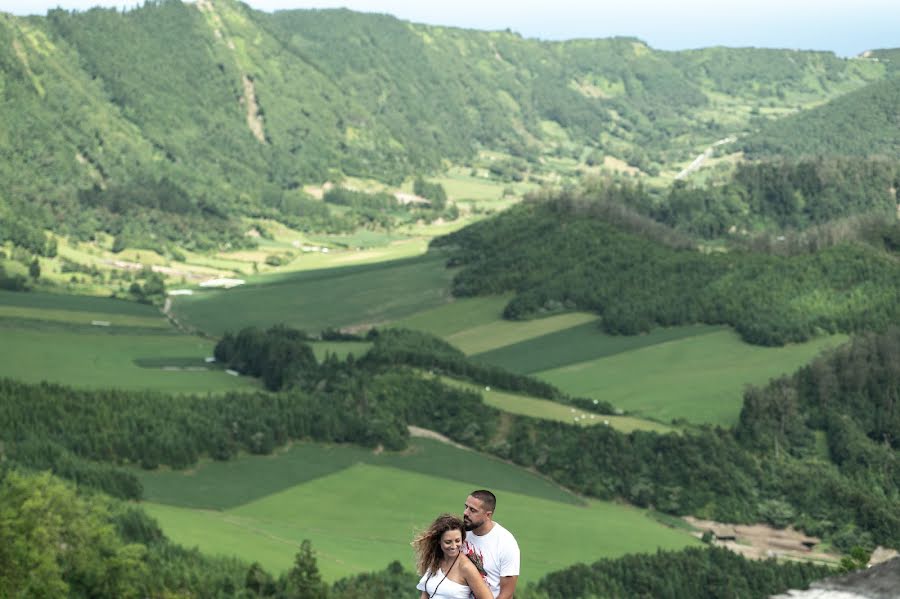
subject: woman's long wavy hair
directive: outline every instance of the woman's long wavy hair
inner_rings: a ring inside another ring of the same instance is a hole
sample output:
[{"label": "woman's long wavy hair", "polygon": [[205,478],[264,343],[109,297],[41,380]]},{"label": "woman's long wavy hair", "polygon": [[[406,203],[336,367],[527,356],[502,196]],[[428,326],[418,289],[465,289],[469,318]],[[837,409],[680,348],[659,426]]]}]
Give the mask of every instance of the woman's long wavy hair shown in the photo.
[{"label": "woman's long wavy hair", "polygon": [[439,564],[443,557],[443,552],[441,548],[441,537],[445,532],[453,530],[460,530],[463,542],[466,536],[465,526],[461,518],[450,514],[442,514],[436,518],[428,528],[413,540],[412,544],[416,554],[417,571],[421,575],[429,571],[433,573],[437,572]]}]

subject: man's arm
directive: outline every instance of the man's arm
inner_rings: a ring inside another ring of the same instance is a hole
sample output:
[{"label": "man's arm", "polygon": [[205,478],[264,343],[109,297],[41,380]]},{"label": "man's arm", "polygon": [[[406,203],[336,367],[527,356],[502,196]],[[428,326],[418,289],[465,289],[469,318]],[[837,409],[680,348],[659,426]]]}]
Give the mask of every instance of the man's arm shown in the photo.
[{"label": "man's arm", "polygon": [[518,576],[504,576],[500,578],[500,591],[496,599],[512,599],[514,594]]}]

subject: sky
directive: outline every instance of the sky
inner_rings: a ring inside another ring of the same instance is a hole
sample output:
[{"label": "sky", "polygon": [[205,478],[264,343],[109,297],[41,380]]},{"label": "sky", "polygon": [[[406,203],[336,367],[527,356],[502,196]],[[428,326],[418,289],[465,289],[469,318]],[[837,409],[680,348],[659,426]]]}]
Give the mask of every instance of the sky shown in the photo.
[{"label": "sky", "polygon": [[[344,7],[359,11],[385,13],[414,22],[489,30],[510,29],[530,38],[553,40],[623,36],[638,37],[657,50],[677,50],[716,46],[782,48],[808,50],[830,50],[841,56],[854,56],[868,49],[900,47],[900,0],[498,0],[245,0],[251,7],[267,11],[296,8],[329,8]],[[135,7],[143,2],[116,0],[0,0],[0,10],[20,15],[31,14],[44,15],[47,10],[58,6],[70,10],[85,10],[93,6]]]}]

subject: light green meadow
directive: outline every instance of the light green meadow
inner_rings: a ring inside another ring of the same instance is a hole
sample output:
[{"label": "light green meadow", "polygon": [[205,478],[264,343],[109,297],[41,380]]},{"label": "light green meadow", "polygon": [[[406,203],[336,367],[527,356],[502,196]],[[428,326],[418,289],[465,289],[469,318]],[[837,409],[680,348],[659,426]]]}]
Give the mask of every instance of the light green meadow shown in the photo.
[{"label": "light green meadow", "polygon": [[139,328],[148,328],[164,330],[172,328],[169,323],[160,313],[144,315],[114,314],[106,312],[91,312],[78,310],[50,309],[31,307],[15,306],[0,304],[0,318],[8,319],[38,320],[89,326],[97,326]]},{"label": "light green meadow", "polygon": [[0,376],[32,383],[45,381],[86,388],[152,389],[160,391],[203,393],[260,387],[254,379],[231,376],[220,367],[206,364],[204,359],[213,354],[214,342],[208,339],[183,334],[174,329],[156,307],[108,298],[41,293],[18,293],[0,292]]},{"label": "light green meadow", "polygon": [[506,185],[501,182],[468,175],[457,172],[431,180],[435,183],[441,184],[450,198],[457,201],[464,200],[501,201],[503,195],[503,191]]},{"label": "light green meadow", "polygon": [[558,421],[583,426],[605,425],[625,433],[639,430],[666,433],[678,430],[670,426],[649,420],[628,416],[594,414],[580,409],[557,402],[499,390],[446,377],[440,377],[443,383],[480,394],[486,404],[505,412],[541,419]]},{"label": "light green meadow", "polygon": [[577,363],[536,373],[538,377],[573,395],[604,400],[625,411],[666,422],[680,417],[694,423],[709,423],[729,426],[736,423],[742,404],[744,388],[749,384],[763,385],[773,378],[790,373],[809,362],[824,349],[838,345],[848,338],[844,335],[827,336],[805,343],[776,348],[747,345],[732,330],[719,330],[714,332],[652,345],[594,360]]},{"label": "light green meadow", "polygon": [[[344,249],[332,250],[327,253],[317,252],[298,252],[297,258],[284,268],[278,271],[302,271],[335,268],[343,266],[367,264],[417,257],[425,254],[427,247],[427,240],[423,238],[412,238],[392,241],[376,246],[363,245],[364,240],[359,239],[360,249]],[[310,244],[334,242],[335,238],[312,240]],[[341,240],[352,244],[353,240]]]},{"label": "light green meadow", "polygon": [[[159,321],[166,322],[158,309],[153,306],[125,300],[93,296],[38,292],[12,292],[0,290],[0,310],[26,310],[31,312],[40,311],[52,314],[57,312],[74,313],[86,313],[99,316],[107,320],[115,320],[128,317],[138,324],[130,326],[158,326]],[[51,319],[40,317],[41,321]]]},{"label": "light green meadow", "polygon": [[[415,569],[410,540],[440,512],[460,512],[466,496],[476,486],[491,486],[491,479],[475,485],[453,479],[358,463],[346,469],[300,484],[238,507],[222,511],[201,510],[146,503],[147,511],[159,520],[166,534],[182,545],[195,546],[205,553],[236,556],[249,562],[257,561],[272,572],[282,572],[290,568],[299,544],[305,539],[311,540],[323,578],[330,580],[357,573],[379,570],[397,559],[409,570]],[[638,509],[616,504],[594,501],[578,506],[511,492],[499,492],[496,519],[515,533],[522,551],[522,583],[534,582],[545,574],[576,563],[637,552],[652,552],[658,548],[676,549],[699,542],[686,533],[663,526]]]},{"label": "light green meadow", "polygon": [[525,339],[475,354],[475,359],[521,374],[529,374],[602,358],[676,340],[706,335],[726,328],[706,325],[693,325],[674,327],[656,328],[648,333],[630,336],[605,334],[601,329],[599,319],[585,318],[585,322],[557,331],[548,330],[545,334]]},{"label": "light green meadow", "polygon": [[469,355],[480,353],[512,345],[595,321],[599,317],[588,313],[570,313],[524,321],[511,321],[502,319],[503,310],[513,294],[504,295],[457,299],[447,304],[421,312],[395,322],[393,326],[416,329],[439,336]]},{"label": "light green meadow", "polygon": [[151,472],[135,469],[134,473],[141,479],[145,497],[153,502],[192,508],[228,510],[362,463],[380,467],[399,469],[426,475],[449,472],[455,480],[477,486],[489,480],[494,490],[523,494],[552,501],[583,505],[583,500],[569,491],[542,477],[495,457],[466,450],[431,439],[413,437],[409,441],[408,448],[401,452],[379,452],[353,445],[339,444],[295,443],[265,457],[245,455],[226,462],[205,460],[188,471],[157,470]]},{"label": "light green meadow", "polygon": [[449,335],[445,339],[469,355],[476,354],[511,345],[550,334],[568,330],[587,323],[595,322],[598,317],[594,314],[576,312],[524,321],[497,320]]},{"label": "light green meadow", "polygon": [[395,327],[413,329],[426,332],[446,339],[450,336],[466,329],[487,325],[498,321],[501,317],[503,307],[512,296],[492,296],[465,298],[455,298],[450,302],[440,306],[421,311],[391,323]]},{"label": "light green meadow", "polygon": [[277,324],[283,324],[313,333],[330,328],[380,325],[450,301],[449,288],[452,273],[444,267],[444,257],[440,255],[426,255],[413,258],[368,264],[254,277],[244,286],[226,290],[206,291],[176,298],[173,309],[179,320],[209,333],[220,334],[250,326],[265,328]]},{"label": "light green meadow", "polygon": [[229,375],[220,368],[205,364],[204,358],[212,355],[214,343],[202,338],[175,333],[119,333],[41,324],[32,326],[12,321],[0,321],[0,334],[4,340],[0,347],[0,376],[32,383],[46,381],[84,388],[148,389],[181,393],[200,393],[259,388],[259,383],[254,379]]}]

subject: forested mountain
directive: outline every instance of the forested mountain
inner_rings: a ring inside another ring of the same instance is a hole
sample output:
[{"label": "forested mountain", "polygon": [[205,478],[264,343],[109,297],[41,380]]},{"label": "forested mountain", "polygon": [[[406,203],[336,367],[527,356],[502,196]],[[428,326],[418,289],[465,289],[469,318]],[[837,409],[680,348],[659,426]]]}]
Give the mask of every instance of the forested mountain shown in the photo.
[{"label": "forested mountain", "polygon": [[85,240],[100,229],[125,240],[154,238],[199,249],[244,243],[234,215],[270,216],[300,227],[329,227],[328,211],[300,191],[301,185],[357,175],[393,182],[452,163],[471,164],[482,150],[493,150],[507,157],[490,165],[498,172],[527,170],[549,156],[611,156],[649,173],[687,159],[713,141],[754,127],[761,119],[840,95],[886,77],[887,61],[840,59],[829,53],[717,48],[684,52],[660,52],[630,38],[543,43],[508,32],[483,32],[411,24],[391,17],[334,10],[259,12],[231,0],[202,0],[195,4],[158,0],[132,10],[94,9],[84,12],[50,11],[46,17],[0,17],[0,62],[3,66],[0,150],[0,178],[6,182],[0,200],[3,222],[16,221],[15,230],[50,228]]},{"label": "forested mountain", "polygon": [[819,156],[796,160],[780,158],[739,164],[728,180],[704,185],[695,185],[686,181],[676,181],[667,192],[663,200],[654,202],[642,196],[631,200],[634,207],[654,219],[698,238],[714,239],[763,231],[806,230],[825,227],[840,228],[839,223],[851,217],[868,217],[890,223],[897,211],[897,191],[900,186],[900,162],[890,158],[883,158]]},{"label": "forested mountain", "polygon": [[[875,83],[836,99],[822,106],[781,119],[776,123],[768,123],[743,141],[744,150],[750,157],[789,156],[810,156],[831,155],[865,157],[871,156],[896,157],[900,151],[900,117],[898,111],[900,104],[900,77],[894,75],[889,79]],[[884,59],[892,64],[894,60]]]}]

